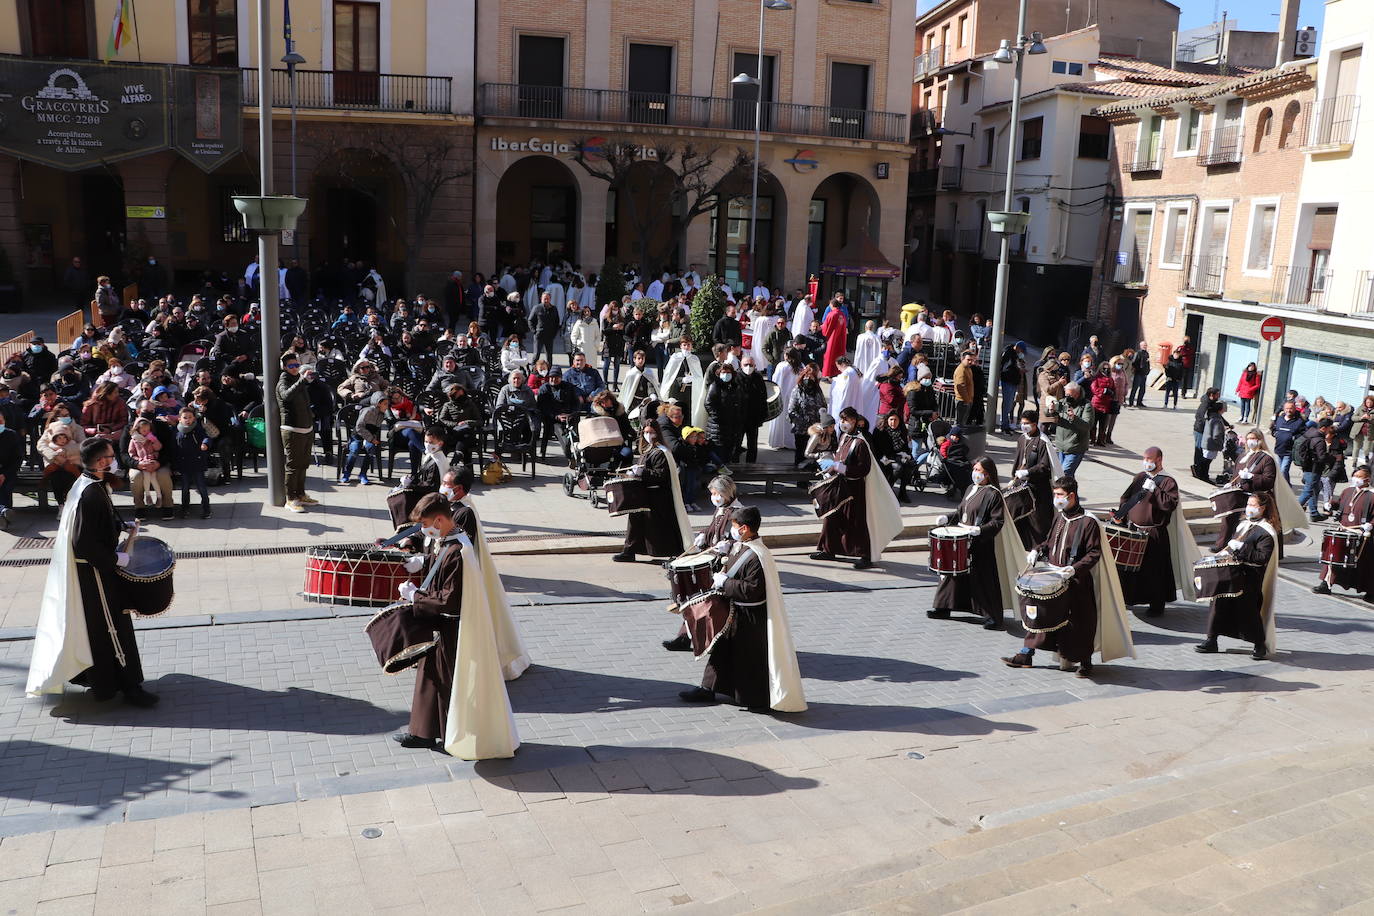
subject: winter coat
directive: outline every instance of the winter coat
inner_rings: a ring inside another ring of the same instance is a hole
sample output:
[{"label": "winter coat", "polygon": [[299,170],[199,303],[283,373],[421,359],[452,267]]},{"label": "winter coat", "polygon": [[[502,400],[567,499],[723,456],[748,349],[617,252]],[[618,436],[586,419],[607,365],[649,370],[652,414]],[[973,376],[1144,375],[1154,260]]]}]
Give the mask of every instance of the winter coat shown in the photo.
[{"label": "winter coat", "polygon": [[728,383],[716,378],[708,387],[705,405],[708,417],[706,430],[708,438],[714,443],[721,444],[743,429],[743,419],[745,408],[745,394],[740,382],[733,379]]},{"label": "winter coat", "polygon": [[1256,372],[1253,377],[1249,377],[1243,372],[1237,384],[1235,391],[1238,397],[1245,400],[1249,400],[1254,398],[1261,387],[1262,377],[1262,373]]},{"label": "winter coat", "polygon": [[818,384],[809,391],[800,382],[793,391],[787,407],[787,418],[794,436],[806,435],[811,426],[819,421],[820,415],[827,405],[824,395]]}]

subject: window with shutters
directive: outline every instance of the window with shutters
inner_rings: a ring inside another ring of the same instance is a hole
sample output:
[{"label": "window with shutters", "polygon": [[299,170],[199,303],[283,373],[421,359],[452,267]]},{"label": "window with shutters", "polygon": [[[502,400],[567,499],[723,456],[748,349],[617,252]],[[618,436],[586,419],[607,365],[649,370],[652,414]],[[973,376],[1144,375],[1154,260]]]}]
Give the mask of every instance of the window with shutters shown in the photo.
[{"label": "window with shutters", "polygon": [[1170,269],[1182,269],[1186,247],[1189,223],[1191,212],[1189,205],[1185,203],[1171,203],[1166,206],[1163,222],[1163,236],[1160,252],[1160,267]]},{"label": "window with shutters", "polygon": [[1193,155],[1197,152],[1202,120],[1202,113],[1200,109],[1190,107],[1189,110],[1179,118],[1176,148],[1175,153],[1182,155]]},{"label": "window with shutters", "polygon": [[1026,160],[1039,159],[1041,155],[1043,135],[1043,117],[1035,117],[1022,122],[1022,134],[1020,152],[1020,160]]},{"label": "window with shutters", "polygon": [[1272,267],[1279,205],[1277,200],[1267,201],[1257,199],[1252,202],[1252,207],[1246,252],[1246,273],[1251,274],[1267,275]]},{"label": "window with shutters", "polygon": [[1103,118],[1088,115],[1080,116],[1079,138],[1077,154],[1079,158],[1102,159],[1109,159],[1110,129],[1109,123]]},{"label": "window with shutters", "polygon": [[194,65],[205,65],[235,67],[239,65],[237,36],[237,9],[236,0],[187,0],[188,14],[189,62]]}]

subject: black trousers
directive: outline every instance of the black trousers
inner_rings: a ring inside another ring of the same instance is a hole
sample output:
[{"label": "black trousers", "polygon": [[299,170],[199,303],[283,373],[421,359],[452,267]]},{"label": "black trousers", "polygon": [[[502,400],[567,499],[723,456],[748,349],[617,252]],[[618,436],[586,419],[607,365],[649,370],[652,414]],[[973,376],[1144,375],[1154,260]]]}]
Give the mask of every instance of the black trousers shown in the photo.
[{"label": "black trousers", "polygon": [[[758,458],[758,443],[760,426],[750,426],[744,430],[744,443],[743,452],[746,463],[755,463]],[[740,451],[737,447],[736,453],[731,460],[738,460]]]}]

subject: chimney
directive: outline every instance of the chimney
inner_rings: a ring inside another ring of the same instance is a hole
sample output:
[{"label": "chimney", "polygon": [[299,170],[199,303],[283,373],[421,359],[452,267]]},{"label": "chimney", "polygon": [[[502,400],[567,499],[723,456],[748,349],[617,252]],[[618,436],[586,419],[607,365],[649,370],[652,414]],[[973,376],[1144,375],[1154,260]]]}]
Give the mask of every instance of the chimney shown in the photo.
[{"label": "chimney", "polygon": [[1279,17],[1277,50],[1275,66],[1280,66],[1295,58],[1294,45],[1295,44],[1300,0],[1281,0]]},{"label": "chimney", "polygon": [[1136,51],[1135,56],[1137,60],[1142,59],[1144,37],[1136,37]]},{"label": "chimney", "polygon": [[1176,30],[1171,33],[1171,46],[1170,69],[1177,70],[1178,56],[1178,37],[1179,33]]}]

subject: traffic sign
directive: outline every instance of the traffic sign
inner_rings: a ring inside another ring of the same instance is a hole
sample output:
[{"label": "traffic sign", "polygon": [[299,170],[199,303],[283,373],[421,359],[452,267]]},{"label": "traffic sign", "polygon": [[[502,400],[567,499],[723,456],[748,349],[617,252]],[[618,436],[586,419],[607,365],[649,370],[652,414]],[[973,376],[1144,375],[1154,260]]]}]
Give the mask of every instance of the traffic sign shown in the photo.
[{"label": "traffic sign", "polygon": [[1260,329],[1260,333],[1263,339],[1270,342],[1278,340],[1282,338],[1285,330],[1285,326],[1284,322],[1281,318],[1274,316],[1268,316],[1261,324]]}]

